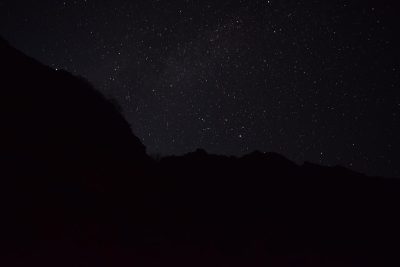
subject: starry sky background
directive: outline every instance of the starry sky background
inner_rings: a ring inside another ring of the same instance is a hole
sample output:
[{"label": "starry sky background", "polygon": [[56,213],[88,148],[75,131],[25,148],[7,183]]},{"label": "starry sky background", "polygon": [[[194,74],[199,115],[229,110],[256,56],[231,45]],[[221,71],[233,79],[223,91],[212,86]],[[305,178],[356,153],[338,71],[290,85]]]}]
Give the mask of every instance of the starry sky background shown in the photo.
[{"label": "starry sky background", "polygon": [[213,154],[240,155],[256,150],[277,152],[299,163],[309,161],[326,165],[341,165],[372,175],[400,176],[400,109],[399,18],[397,1],[359,0],[304,1],[286,0],[222,1],[196,0],[170,1],[121,1],[68,0],[18,1],[0,1],[0,34],[13,45],[27,54],[54,68],[63,69],[87,78],[94,86],[118,103],[136,135],[142,140],[150,154],[182,154],[202,147]]}]

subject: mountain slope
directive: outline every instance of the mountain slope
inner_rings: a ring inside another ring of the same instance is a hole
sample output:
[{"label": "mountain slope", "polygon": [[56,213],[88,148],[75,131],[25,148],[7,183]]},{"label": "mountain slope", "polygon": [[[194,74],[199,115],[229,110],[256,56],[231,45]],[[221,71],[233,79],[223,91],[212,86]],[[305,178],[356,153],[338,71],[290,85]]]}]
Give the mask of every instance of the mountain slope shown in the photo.
[{"label": "mountain slope", "polygon": [[339,167],[324,167],[309,163],[300,166],[275,153],[255,152],[240,158],[212,155],[201,149],[183,156],[170,156],[154,161],[147,156],[144,147],[116,108],[83,79],[62,71],[55,71],[22,54],[0,39],[0,117],[1,127],[0,150],[0,208],[2,213],[1,244],[5,246],[0,262],[3,266],[257,266],[397,266],[400,235],[400,219],[397,215],[400,204],[400,180],[367,176]]},{"label": "mountain slope", "polygon": [[37,165],[56,166],[56,170],[69,170],[76,175],[82,175],[86,172],[101,174],[105,172],[114,172],[135,165],[140,166],[142,162],[148,160],[144,146],[137,137],[133,135],[129,125],[113,104],[107,100],[86,81],[82,78],[74,76],[67,72],[54,70],[24,55],[7,44],[4,40],[0,39],[0,86],[0,118],[2,123],[0,143],[2,150],[2,156],[9,158],[15,157],[23,161],[31,162],[35,161]]}]

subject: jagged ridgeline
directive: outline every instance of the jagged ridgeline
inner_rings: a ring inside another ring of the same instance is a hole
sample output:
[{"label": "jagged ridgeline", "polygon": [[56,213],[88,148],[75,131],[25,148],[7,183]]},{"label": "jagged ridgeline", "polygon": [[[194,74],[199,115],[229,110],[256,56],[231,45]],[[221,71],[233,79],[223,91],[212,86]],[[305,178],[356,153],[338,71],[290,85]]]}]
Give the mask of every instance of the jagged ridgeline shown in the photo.
[{"label": "jagged ridgeline", "polygon": [[116,107],[86,81],[65,71],[56,71],[19,52],[0,38],[0,199],[1,216],[0,240],[5,256],[0,258],[0,266],[388,266],[398,260],[400,185],[399,180],[367,176],[339,167],[324,167],[309,163],[300,166],[277,154],[257,152],[239,158],[226,156],[212,155],[201,149],[183,156],[171,156],[152,160],[146,153],[145,147],[132,132],[128,124]]}]

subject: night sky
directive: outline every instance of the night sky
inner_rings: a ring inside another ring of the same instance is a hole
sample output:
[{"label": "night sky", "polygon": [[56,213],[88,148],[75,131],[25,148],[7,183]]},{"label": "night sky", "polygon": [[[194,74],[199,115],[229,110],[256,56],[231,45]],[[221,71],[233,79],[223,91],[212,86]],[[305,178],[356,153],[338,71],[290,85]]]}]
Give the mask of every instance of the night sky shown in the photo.
[{"label": "night sky", "polygon": [[321,1],[268,0],[260,1],[217,1],[197,0],[175,1],[96,1],[92,0],[60,1],[0,1],[0,34],[13,45],[27,54],[56,69],[64,69],[86,78],[109,98],[118,103],[136,135],[142,140],[150,154],[182,154],[202,147],[213,154],[240,155],[256,150],[277,152],[299,163],[306,161],[327,165],[341,165],[372,175],[400,176],[400,56],[398,8],[395,1]]}]

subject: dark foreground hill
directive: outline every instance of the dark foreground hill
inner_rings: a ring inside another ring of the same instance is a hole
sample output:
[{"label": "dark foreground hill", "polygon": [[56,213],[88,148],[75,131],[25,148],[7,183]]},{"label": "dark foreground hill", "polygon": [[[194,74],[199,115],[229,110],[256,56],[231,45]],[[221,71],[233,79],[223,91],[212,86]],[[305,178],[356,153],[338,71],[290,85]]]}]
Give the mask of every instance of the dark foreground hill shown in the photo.
[{"label": "dark foreground hill", "polygon": [[0,152],[1,266],[398,266],[400,232],[399,228],[400,180],[365,176],[340,167],[323,167],[309,163],[299,166],[277,154],[255,152],[240,158],[212,155],[201,150],[179,157],[165,157],[158,161],[151,160],[146,154],[144,145],[132,134],[127,123],[115,107],[85,81],[66,72],[53,70],[22,54],[0,39],[0,113],[1,125]]}]

